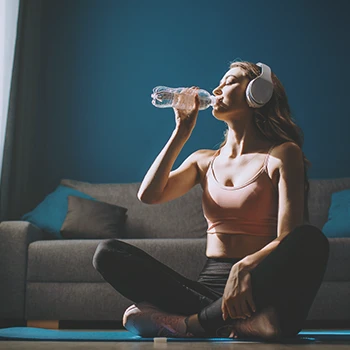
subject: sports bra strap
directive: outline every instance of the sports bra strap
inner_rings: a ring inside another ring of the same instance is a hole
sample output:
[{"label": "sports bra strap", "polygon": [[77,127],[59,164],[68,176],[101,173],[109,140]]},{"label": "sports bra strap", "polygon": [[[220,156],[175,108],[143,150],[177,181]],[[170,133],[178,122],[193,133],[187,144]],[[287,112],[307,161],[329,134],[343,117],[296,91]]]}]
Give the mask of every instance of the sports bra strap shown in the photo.
[{"label": "sports bra strap", "polygon": [[213,162],[216,157],[221,149],[220,147],[219,149],[215,151],[214,155],[212,156],[210,161],[208,165],[208,170],[211,169],[212,165]]},{"label": "sports bra strap", "polygon": [[269,150],[265,158],[264,164],[263,168],[264,166],[265,171],[267,171],[267,166],[269,157],[271,152],[276,145],[277,144],[273,144]]}]

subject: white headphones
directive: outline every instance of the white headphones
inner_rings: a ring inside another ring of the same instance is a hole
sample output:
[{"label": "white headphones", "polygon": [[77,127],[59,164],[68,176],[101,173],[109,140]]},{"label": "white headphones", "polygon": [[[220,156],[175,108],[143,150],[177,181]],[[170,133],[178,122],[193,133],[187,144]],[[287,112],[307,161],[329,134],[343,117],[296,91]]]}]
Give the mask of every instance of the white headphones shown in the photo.
[{"label": "white headphones", "polygon": [[260,66],[262,71],[260,75],[256,78],[249,82],[247,87],[246,92],[247,101],[249,106],[255,108],[259,108],[263,106],[271,99],[273,92],[273,85],[271,75],[271,71],[270,67],[260,62],[255,65]]}]

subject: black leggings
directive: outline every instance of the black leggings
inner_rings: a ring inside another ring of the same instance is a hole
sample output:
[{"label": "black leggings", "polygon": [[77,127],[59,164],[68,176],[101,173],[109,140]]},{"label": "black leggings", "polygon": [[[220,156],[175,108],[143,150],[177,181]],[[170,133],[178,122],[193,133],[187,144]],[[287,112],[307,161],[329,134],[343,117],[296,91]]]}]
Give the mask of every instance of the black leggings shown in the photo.
[{"label": "black leggings", "polygon": [[[117,239],[109,239],[99,243],[93,258],[93,266],[113,288],[134,303],[146,301],[167,312],[180,315],[187,315],[198,314],[199,322],[208,335],[213,337],[217,335],[217,330],[228,324],[232,324],[237,320],[229,318],[223,321],[221,308],[224,289],[231,267],[241,259],[208,258],[206,263],[197,281],[186,278],[140,249]],[[329,254],[329,242],[321,230],[314,226],[308,224],[299,226],[287,235],[274,250],[251,271],[252,294],[257,313],[268,306],[272,306],[277,310],[282,336],[289,337],[297,335],[300,331],[322,282],[326,268]]]}]

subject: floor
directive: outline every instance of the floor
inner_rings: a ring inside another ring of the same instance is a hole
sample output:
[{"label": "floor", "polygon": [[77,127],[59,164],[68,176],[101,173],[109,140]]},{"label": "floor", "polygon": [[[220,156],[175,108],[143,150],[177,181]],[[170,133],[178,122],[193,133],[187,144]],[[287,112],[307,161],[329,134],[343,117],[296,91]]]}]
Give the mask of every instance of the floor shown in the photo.
[{"label": "floor", "polygon": [[[269,343],[247,342],[248,341],[240,342],[236,341],[231,343],[224,342],[220,343],[192,342],[170,342],[166,343],[150,342],[65,342],[39,341],[0,341],[0,349],[12,350],[16,349],[37,350],[49,349],[50,350],[68,350],[72,349],[97,350],[134,350],[138,349],[143,350],[159,349],[174,350],[182,349],[201,350],[218,349],[226,350],[230,349],[241,350],[294,350],[310,350],[314,349],[321,350],[350,350],[350,341],[339,343],[333,343],[295,344],[283,344]],[[89,329],[86,331],[101,331],[101,329],[93,330]],[[306,332],[311,329],[305,329]],[[102,330],[106,332],[111,330]],[[83,329],[78,330],[83,332]]]},{"label": "floor", "polygon": [[287,345],[267,344],[237,343],[233,344],[221,343],[204,343],[200,342],[196,343],[193,342],[189,343],[184,342],[159,345],[152,343],[142,343],[138,342],[132,343],[127,342],[113,343],[98,343],[87,343],[81,342],[77,343],[67,342],[20,342],[0,342],[0,349],[12,350],[14,349],[41,350],[43,349],[58,350],[82,349],[87,350],[93,349],[108,350],[134,350],[138,349],[143,350],[159,349],[174,350],[184,349],[199,350],[221,349],[250,350],[291,350],[295,349],[302,350],[310,350],[314,349],[321,350],[350,350],[350,343],[347,345],[332,345],[327,344],[301,345]]}]

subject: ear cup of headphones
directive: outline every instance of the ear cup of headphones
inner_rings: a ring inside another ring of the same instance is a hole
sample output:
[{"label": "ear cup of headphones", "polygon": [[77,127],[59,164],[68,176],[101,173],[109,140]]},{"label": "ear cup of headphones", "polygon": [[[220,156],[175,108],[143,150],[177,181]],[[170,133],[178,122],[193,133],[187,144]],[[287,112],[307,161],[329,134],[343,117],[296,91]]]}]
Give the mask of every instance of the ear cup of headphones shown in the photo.
[{"label": "ear cup of headphones", "polygon": [[[271,76],[266,77],[263,71],[261,75],[249,82],[249,83],[246,89],[246,93],[247,101],[249,106],[255,108],[259,108],[263,106],[271,99],[273,92],[273,86]],[[262,63],[257,65],[262,66]]]}]

